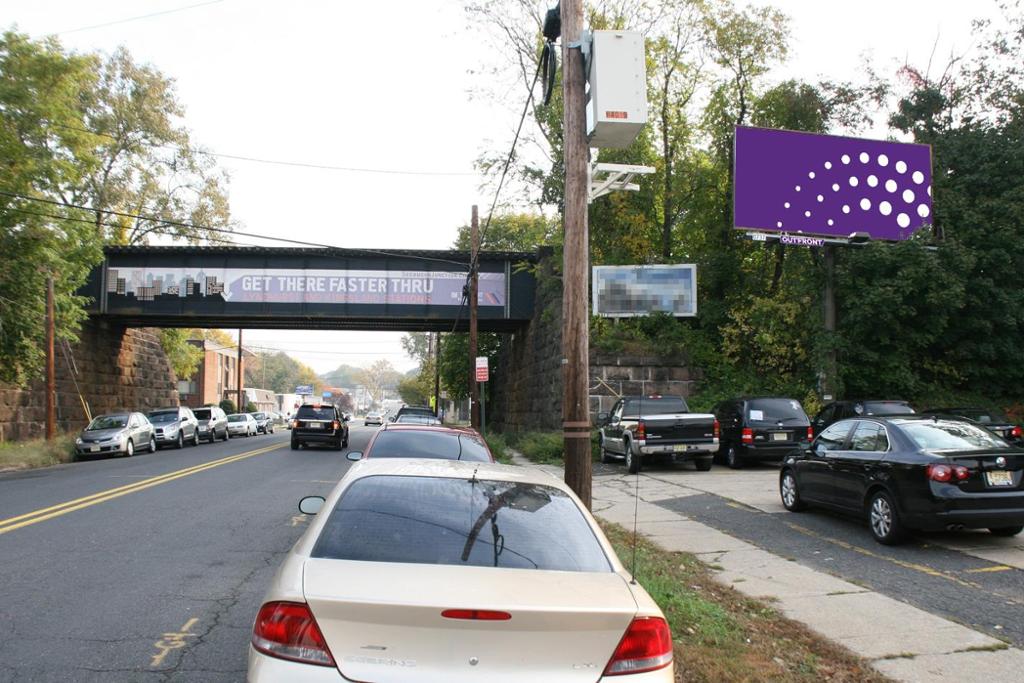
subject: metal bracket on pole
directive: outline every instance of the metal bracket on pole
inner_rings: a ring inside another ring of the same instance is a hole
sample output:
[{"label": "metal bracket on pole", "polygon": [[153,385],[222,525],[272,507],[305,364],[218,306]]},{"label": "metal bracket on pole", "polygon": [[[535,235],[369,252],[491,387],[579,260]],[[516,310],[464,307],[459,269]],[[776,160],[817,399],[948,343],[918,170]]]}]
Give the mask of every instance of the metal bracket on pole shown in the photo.
[{"label": "metal bracket on pole", "polygon": [[638,184],[631,182],[636,175],[644,175],[654,173],[656,169],[648,166],[602,163],[591,163],[589,167],[589,189],[588,202],[615,191],[636,191],[640,189]]}]

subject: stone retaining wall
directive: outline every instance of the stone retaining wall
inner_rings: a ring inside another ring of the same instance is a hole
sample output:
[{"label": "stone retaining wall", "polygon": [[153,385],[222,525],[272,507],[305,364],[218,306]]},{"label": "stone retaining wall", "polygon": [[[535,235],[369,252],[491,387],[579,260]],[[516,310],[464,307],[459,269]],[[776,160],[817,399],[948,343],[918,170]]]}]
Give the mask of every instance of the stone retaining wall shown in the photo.
[{"label": "stone retaining wall", "polygon": [[[93,416],[122,409],[145,411],[159,407],[179,405],[175,376],[160,344],[157,330],[119,327],[89,320],[83,326],[78,343],[71,346],[73,363],[78,375],[74,376],[58,344],[56,362],[58,431],[79,431],[86,424],[86,415],[74,381],[91,410]],[[22,389],[0,383],[0,441],[28,439],[45,436],[45,381],[39,380]]]}]

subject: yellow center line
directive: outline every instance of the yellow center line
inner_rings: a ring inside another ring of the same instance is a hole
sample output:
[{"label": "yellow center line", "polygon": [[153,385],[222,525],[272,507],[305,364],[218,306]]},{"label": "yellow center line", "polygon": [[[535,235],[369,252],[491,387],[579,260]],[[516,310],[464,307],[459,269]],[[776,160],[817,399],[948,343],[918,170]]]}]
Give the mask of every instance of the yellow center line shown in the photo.
[{"label": "yellow center line", "polygon": [[995,566],[980,568],[966,570],[966,573],[984,573],[993,572],[1010,571],[1015,568],[1009,566],[1003,565],[995,565]]},{"label": "yellow center line", "polygon": [[123,486],[103,491],[80,498],[6,519],[0,521],[0,535],[27,526],[120,497],[210,469],[275,450],[283,447],[283,443],[248,452],[231,456],[175,471]]}]

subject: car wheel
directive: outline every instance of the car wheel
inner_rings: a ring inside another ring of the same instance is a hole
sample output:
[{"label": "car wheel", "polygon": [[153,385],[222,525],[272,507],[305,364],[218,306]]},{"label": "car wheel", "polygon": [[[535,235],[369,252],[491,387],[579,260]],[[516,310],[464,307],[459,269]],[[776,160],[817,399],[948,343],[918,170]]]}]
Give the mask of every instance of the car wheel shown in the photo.
[{"label": "car wheel", "polygon": [[877,542],[887,545],[894,545],[903,541],[906,536],[906,530],[901,521],[891,496],[883,490],[878,490],[872,494],[868,504],[868,514],[870,531]]},{"label": "car wheel", "polygon": [[299,448],[300,444],[293,440],[290,444],[291,450],[299,450]]},{"label": "car wheel", "polygon": [[335,445],[334,446],[334,450],[338,450],[339,451],[343,449],[345,445],[344,441],[340,439],[339,439]]},{"label": "car wheel", "polygon": [[732,469],[741,469],[743,465],[742,461],[739,456],[737,449],[734,445],[730,445],[727,450],[725,456],[725,464]]},{"label": "car wheel", "polygon": [[179,449],[183,448],[184,444],[184,439],[183,435],[181,431],[179,431],[175,447]]},{"label": "car wheel", "polygon": [[274,434],[274,430],[275,431],[273,427],[272,426],[269,430],[270,435],[271,434]]},{"label": "car wheel", "polygon": [[192,444],[193,446],[197,446],[200,444],[200,440],[198,430],[194,430],[193,438],[192,440]]},{"label": "car wheel", "polygon": [[780,478],[780,493],[784,507],[791,512],[798,512],[804,510],[807,506],[802,500],[800,496],[797,480],[791,469],[784,470]]},{"label": "car wheel", "polygon": [[148,447],[148,451],[151,453],[155,453],[157,449],[157,444],[154,436],[151,436]]},{"label": "car wheel", "polygon": [[636,474],[640,472],[641,466],[640,457],[634,454],[631,445],[626,441],[625,456],[625,463],[627,470],[630,474]]},{"label": "car wheel", "polygon": [[996,536],[1007,537],[1015,536],[1024,531],[1024,526],[1013,526],[1009,527],[989,528],[990,533]]},{"label": "car wheel", "polygon": [[125,450],[125,457],[132,457],[134,454],[134,445],[132,439],[128,439],[126,443]]},{"label": "car wheel", "polygon": [[713,462],[713,457],[697,459],[694,461],[697,471],[702,471],[706,472],[711,470]]}]

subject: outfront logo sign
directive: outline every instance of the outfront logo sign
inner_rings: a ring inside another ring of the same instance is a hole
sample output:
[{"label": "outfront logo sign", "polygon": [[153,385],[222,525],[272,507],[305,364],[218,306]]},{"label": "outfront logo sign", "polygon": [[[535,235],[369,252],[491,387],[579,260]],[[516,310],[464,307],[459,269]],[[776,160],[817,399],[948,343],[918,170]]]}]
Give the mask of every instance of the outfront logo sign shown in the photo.
[{"label": "outfront logo sign", "polygon": [[930,146],[737,126],[735,133],[734,227],[746,230],[845,237],[857,232],[867,233],[875,240],[903,240],[932,223],[931,151]]}]

